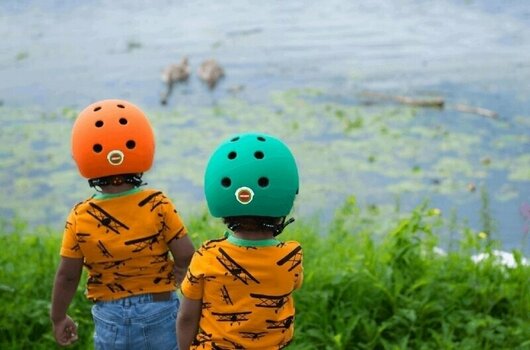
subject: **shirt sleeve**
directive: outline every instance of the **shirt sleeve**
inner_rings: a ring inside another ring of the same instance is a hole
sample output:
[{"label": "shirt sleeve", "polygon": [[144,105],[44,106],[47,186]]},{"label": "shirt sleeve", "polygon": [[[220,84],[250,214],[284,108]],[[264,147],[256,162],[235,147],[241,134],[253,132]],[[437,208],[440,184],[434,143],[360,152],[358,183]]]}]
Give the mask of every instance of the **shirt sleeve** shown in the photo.
[{"label": "shirt sleeve", "polygon": [[74,209],[72,209],[66,221],[65,226],[63,233],[62,243],[60,251],[60,255],[64,257],[73,258],[81,258],[83,257],[76,234],[76,217]]},{"label": "shirt sleeve", "polygon": [[187,229],[184,224],[174,205],[170,199],[166,197],[165,203],[163,207],[163,212],[165,227],[163,233],[165,242],[169,242],[176,238],[181,238],[187,234]]},{"label": "shirt sleeve", "polygon": [[183,295],[190,299],[199,300],[203,298],[204,282],[204,272],[202,268],[204,266],[209,266],[205,260],[205,256],[199,252],[195,252],[190,263],[186,276],[181,285],[181,291]]}]

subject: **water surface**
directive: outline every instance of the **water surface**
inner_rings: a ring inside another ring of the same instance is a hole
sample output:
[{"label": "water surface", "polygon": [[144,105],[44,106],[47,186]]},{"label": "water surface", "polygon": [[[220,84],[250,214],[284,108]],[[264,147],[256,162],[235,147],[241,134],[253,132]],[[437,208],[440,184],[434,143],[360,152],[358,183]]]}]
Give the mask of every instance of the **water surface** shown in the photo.
[{"label": "water surface", "polygon": [[[46,224],[59,229],[70,206],[91,193],[74,168],[69,155],[69,134],[73,118],[82,107],[96,100],[112,97],[130,99],[150,113],[158,138],[156,165],[148,175],[151,184],[169,192],[186,216],[203,207],[202,172],[209,153],[218,142],[232,133],[249,130],[261,130],[279,135],[293,147],[300,164],[303,188],[296,209],[299,216],[320,216],[325,222],[348,195],[355,195],[361,204],[412,208],[427,197],[448,216],[452,213],[478,231],[485,227],[481,212],[487,211],[494,221],[496,234],[508,248],[527,246],[530,215],[525,209],[530,201],[530,84],[530,8],[526,1],[450,1],[428,2],[408,0],[352,2],[341,0],[307,3],[302,1],[251,3],[236,0],[222,3],[165,1],[73,1],[44,1],[9,1],[0,3],[0,74],[0,116],[2,123],[0,157],[1,212],[3,217],[19,216],[35,224]],[[159,77],[163,67],[187,55],[195,71],[202,60],[213,56],[223,64],[228,75],[212,92],[193,75],[188,84],[177,87],[165,108],[158,103],[163,87]],[[363,97],[363,91],[414,96],[443,96],[448,107],[441,110],[410,107]],[[489,109],[500,114],[496,120],[454,110],[454,105],[463,103]]]}]

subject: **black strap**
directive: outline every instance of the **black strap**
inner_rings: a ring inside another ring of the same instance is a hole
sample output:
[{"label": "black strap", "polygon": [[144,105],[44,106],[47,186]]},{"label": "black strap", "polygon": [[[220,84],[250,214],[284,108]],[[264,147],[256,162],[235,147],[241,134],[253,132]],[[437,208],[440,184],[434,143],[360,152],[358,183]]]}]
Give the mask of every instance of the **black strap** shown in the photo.
[{"label": "black strap", "polygon": [[275,237],[280,234],[282,233],[286,226],[287,226],[295,221],[295,219],[291,217],[291,218],[286,221],[284,216],[279,224],[265,224],[267,223],[261,224],[265,227],[272,230]]},{"label": "black strap", "polygon": [[142,181],[143,173],[137,174],[131,174],[115,175],[104,177],[92,179],[88,180],[89,185],[94,188],[99,187],[111,185],[118,186],[124,183],[133,184],[136,188],[147,184]]}]

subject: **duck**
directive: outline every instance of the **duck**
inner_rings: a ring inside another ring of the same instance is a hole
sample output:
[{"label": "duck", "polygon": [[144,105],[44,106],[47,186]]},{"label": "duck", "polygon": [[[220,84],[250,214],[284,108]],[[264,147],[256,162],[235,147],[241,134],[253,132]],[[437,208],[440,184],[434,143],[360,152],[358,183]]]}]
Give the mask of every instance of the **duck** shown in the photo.
[{"label": "duck", "polygon": [[189,60],[187,56],[184,56],[178,64],[171,64],[166,67],[163,71],[161,77],[166,86],[166,89],[161,98],[161,104],[166,105],[168,98],[171,93],[173,88],[176,83],[185,82],[189,79],[190,73]]},{"label": "duck", "polygon": [[198,70],[198,75],[201,80],[207,84],[210,89],[214,89],[217,83],[224,75],[224,71],[220,64],[214,59],[208,59],[202,62]]}]

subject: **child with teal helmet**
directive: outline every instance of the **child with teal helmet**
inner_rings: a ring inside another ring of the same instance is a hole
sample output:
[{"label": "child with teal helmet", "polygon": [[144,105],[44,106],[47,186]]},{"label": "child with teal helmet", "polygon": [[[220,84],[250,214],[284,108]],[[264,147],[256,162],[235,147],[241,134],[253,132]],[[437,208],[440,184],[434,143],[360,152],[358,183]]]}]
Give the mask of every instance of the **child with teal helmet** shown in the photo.
[{"label": "child with teal helmet", "polygon": [[177,331],[179,335],[179,348],[205,349],[226,348],[267,349],[282,348],[288,345],[293,338],[295,309],[292,293],[301,286],[303,278],[302,250],[298,242],[290,241],[282,242],[276,238],[293,219],[285,221],[286,216],[291,212],[299,187],[298,169],[293,155],[285,143],[273,136],[259,133],[247,133],[234,136],[221,143],[209,158],[204,177],[204,191],[211,216],[222,218],[230,230],[222,238],[205,242],[193,257],[181,289],[183,297],[177,323]]}]

